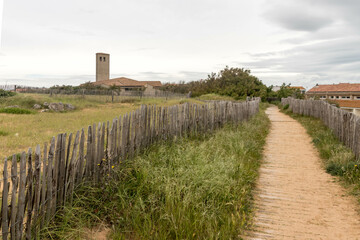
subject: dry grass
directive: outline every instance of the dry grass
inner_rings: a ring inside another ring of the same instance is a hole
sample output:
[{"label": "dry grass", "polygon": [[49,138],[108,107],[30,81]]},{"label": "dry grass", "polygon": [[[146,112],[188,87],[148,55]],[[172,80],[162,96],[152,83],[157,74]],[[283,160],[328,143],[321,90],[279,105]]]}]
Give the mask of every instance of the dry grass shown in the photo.
[{"label": "dry grass", "polygon": [[[25,108],[34,103],[53,102],[60,102],[73,104],[79,109],[75,111],[63,113],[47,112],[28,115],[0,114],[0,131],[7,134],[0,134],[0,160],[8,156],[25,150],[29,147],[35,147],[36,144],[41,144],[45,142],[49,142],[52,137],[65,132],[75,132],[94,123],[107,121],[138,108],[142,104],[156,104],[160,106],[171,105],[182,103],[186,101],[196,101],[191,99],[173,99],[167,100],[158,98],[156,99],[136,99],[134,103],[111,103],[104,97],[93,96],[83,99],[79,97],[70,96],[66,96],[51,98],[47,95],[33,94],[20,94],[11,98],[7,98],[7,103],[2,102],[1,105],[18,105]],[[125,98],[120,101],[126,102]]]}]

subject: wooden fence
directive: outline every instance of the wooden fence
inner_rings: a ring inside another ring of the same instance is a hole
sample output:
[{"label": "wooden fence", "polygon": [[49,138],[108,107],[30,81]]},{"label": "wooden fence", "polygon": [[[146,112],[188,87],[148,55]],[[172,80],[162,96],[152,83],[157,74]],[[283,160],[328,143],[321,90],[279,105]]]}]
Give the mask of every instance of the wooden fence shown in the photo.
[{"label": "wooden fence", "polygon": [[81,184],[98,184],[109,178],[120,162],[133,157],[151,144],[157,141],[170,140],[192,134],[198,134],[211,132],[221,127],[226,123],[237,124],[248,119],[259,111],[259,99],[254,100],[240,103],[224,102],[213,102],[202,105],[189,103],[167,107],[148,106],[142,105],[140,109],[116,118],[111,122],[94,124],[88,127],[87,132],[83,129],[74,134],[60,134],[52,139],[49,144],[45,143],[42,150],[38,144],[34,152],[31,148],[26,152],[22,152],[21,156],[13,155],[11,161],[5,158],[2,183],[2,196],[1,217],[2,239],[34,239],[38,238],[40,229],[47,225],[56,213],[66,203],[72,203],[74,189]]},{"label": "wooden fence", "polygon": [[358,160],[360,157],[360,117],[354,114],[333,106],[327,102],[322,100],[302,100],[291,98],[283,98],[281,102],[283,106],[284,105],[289,104],[289,108],[292,112],[306,116],[310,116],[321,119],[327,127],[331,129],[341,142],[342,142],[353,151]]},{"label": "wooden fence", "polygon": [[151,91],[135,90],[132,91],[104,89],[53,89],[45,88],[47,89],[37,88],[20,88],[17,92],[26,93],[46,94],[53,95],[76,95],[84,97],[87,96],[108,96],[114,98],[128,97],[139,98],[187,98],[187,94],[174,93],[172,92],[155,89]]}]

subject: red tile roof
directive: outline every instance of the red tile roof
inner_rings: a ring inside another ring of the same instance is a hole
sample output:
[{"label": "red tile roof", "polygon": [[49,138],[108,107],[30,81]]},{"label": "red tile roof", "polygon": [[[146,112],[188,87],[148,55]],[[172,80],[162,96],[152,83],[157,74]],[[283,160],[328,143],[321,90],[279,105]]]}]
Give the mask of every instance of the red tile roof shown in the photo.
[{"label": "red tile roof", "polygon": [[338,84],[326,85],[318,85],[309,90],[308,93],[327,92],[360,92],[360,84],[342,83]]},{"label": "red tile roof", "polygon": [[360,108],[360,100],[336,100],[337,103],[339,103],[339,106],[342,107],[356,108]]},{"label": "red tile roof", "polygon": [[148,84],[152,86],[157,87],[162,86],[161,82],[159,81],[139,81],[128,78],[122,77],[118,78],[117,78],[106,80],[98,81],[93,83],[93,85],[104,85],[111,86],[116,85],[114,86],[133,87],[142,87]]},{"label": "red tile roof", "polygon": [[139,81],[142,83],[148,84],[154,87],[161,87],[162,85],[163,84],[159,81]]}]

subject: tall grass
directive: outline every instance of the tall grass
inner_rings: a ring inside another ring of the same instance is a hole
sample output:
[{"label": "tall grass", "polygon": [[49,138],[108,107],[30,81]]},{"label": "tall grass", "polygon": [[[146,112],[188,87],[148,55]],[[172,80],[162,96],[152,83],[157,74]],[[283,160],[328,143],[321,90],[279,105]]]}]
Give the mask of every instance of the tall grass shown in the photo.
[{"label": "tall grass", "polygon": [[360,162],[355,157],[352,151],[337,139],[333,132],[327,127],[324,124],[321,120],[315,118],[292,113],[289,110],[283,111],[288,114],[292,117],[300,122],[307,130],[308,134],[312,137],[312,141],[314,145],[318,150],[321,158],[322,158],[326,171],[330,174],[334,176],[339,176],[343,183],[347,186],[351,188],[353,193],[357,196],[360,203]]},{"label": "tall grass", "polygon": [[107,181],[101,188],[83,186],[77,190],[73,206],[67,206],[63,212],[50,227],[43,231],[44,237],[62,239],[77,239],[86,238],[86,229],[103,222],[112,227],[111,239],[237,239],[250,222],[252,209],[252,191],[258,174],[258,170],[262,156],[262,151],[269,128],[269,121],[263,111],[250,121],[237,127],[227,126],[212,135],[202,136],[195,136],[171,142],[157,144],[149,148],[140,156],[121,165],[111,181]]}]

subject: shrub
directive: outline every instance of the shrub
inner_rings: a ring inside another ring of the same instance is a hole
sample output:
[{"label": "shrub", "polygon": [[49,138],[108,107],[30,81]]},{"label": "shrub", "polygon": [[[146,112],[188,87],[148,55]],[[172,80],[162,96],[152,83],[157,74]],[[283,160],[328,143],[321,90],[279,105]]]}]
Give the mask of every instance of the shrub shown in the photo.
[{"label": "shrub", "polygon": [[26,109],[18,108],[2,108],[1,110],[0,108],[0,113],[16,114],[34,114],[34,112],[30,110]]},{"label": "shrub", "polygon": [[286,104],[283,108],[283,110],[287,110],[289,108],[289,104]]},{"label": "shrub", "polygon": [[7,90],[0,89],[0,97],[9,97],[17,95],[16,94],[15,92],[5,91]]}]

